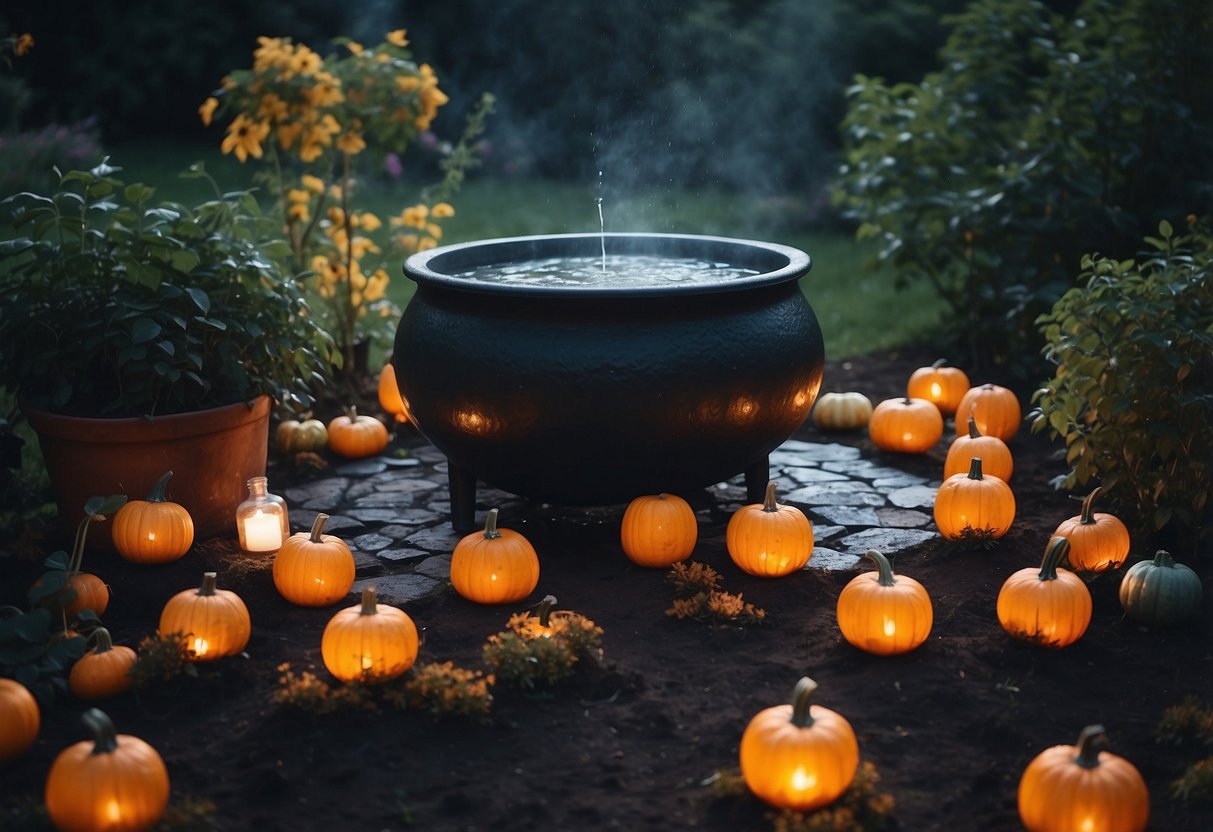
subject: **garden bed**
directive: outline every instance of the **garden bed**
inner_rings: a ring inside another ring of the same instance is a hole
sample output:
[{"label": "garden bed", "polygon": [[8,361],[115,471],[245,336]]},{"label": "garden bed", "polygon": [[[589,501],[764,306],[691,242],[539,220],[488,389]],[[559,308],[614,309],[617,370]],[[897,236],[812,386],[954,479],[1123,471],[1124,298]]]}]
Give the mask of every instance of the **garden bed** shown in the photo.
[{"label": "garden bed", "polygon": [[[857,732],[861,759],[876,766],[879,790],[894,797],[890,828],[1019,830],[1015,790],[1026,763],[1047,746],[1073,742],[1083,725],[1104,724],[1113,750],[1138,766],[1151,791],[1152,828],[1180,832],[1209,829],[1210,807],[1171,799],[1168,785],[1199,757],[1156,741],[1155,729],[1165,709],[1192,694],[1213,705],[1213,651],[1208,590],[1201,619],[1167,631],[1149,631],[1124,619],[1117,599],[1118,573],[1090,582],[1095,614],[1085,637],[1064,651],[1047,650],[1012,640],[998,626],[993,605],[1000,585],[1012,571],[1038,563],[1051,531],[1079,507],[1048,484],[1063,468],[1048,442],[1023,430],[1012,441],[1017,518],[1011,531],[991,549],[962,549],[931,541],[895,556],[895,571],[917,578],[932,594],[935,622],[929,641],[911,654],[886,659],[862,653],[844,642],[834,621],[837,593],[856,573],[807,570],[776,581],[745,576],[730,561],[723,545],[727,511],[701,513],[699,542],[692,557],[720,571],[725,588],[767,611],[766,623],[755,628],[721,627],[667,616],[674,594],[664,572],[635,568],[621,553],[615,524],[559,523],[538,511],[505,524],[528,535],[540,554],[543,574],[532,602],[548,592],[604,629],[602,662],[582,662],[572,679],[542,693],[498,688],[486,720],[444,719],[390,708],[318,715],[278,707],[272,700],[283,662],[328,679],[320,658],[320,634],[333,611],[292,607],[275,592],[267,560],[250,563],[230,541],[206,541],[174,564],[142,568],[107,555],[89,554],[88,565],[114,588],[104,620],[118,642],[134,646],[153,630],[164,600],[211,568],[248,603],[254,627],[246,655],[198,667],[198,675],[101,703],[121,732],[139,735],[161,751],[172,779],[172,803],[201,825],[224,829],[337,829],[516,830],[533,829],[769,829],[768,807],[746,796],[723,797],[707,783],[735,769],[741,732],[754,712],[787,699],[798,677],[810,674],[820,685],[816,701],[845,715]],[[426,634],[420,661],[446,661],[481,670],[480,647],[519,607],[479,607],[445,589],[405,607]],[[0,802],[17,820],[22,798],[39,799],[48,768],[58,751],[84,736],[78,701],[63,696],[44,716],[41,738],[26,756],[4,766]],[[910,371],[936,356],[885,353],[826,366],[825,390],[859,390],[876,401],[901,394]],[[796,438],[854,445],[869,459],[938,480],[947,439],[926,455],[902,457],[879,452],[862,432],[824,435],[807,423]],[[41,571],[37,562],[18,562],[0,590],[0,603],[24,604],[24,589]],[[270,481],[281,494],[293,474],[276,463]],[[395,441],[415,447],[422,440],[408,430]],[[1131,561],[1152,554],[1135,545]]]}]

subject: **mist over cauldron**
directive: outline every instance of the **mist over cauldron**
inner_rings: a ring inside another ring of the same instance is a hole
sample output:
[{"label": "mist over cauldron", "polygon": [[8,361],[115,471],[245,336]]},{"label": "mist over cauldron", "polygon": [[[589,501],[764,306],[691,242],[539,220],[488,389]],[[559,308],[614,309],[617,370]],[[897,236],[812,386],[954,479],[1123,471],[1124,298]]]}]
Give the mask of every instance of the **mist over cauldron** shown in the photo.
[{"label": "mist over cauldron", "polygon": [[[418,287],[402,316],[393,347],[398,385],[420,432],[448,458],[453,526],[460,532],[474,528],[476,482],[557,506],[619,505],[645,493],[695,491],[744,472],[751,497],[758,502],[768,477],[767,455],[796,431],[808,414],[821,384],[825,353],[819,324],[797,281],[812,267],[807,253],[772,243],[705,236],[666,234],[563,234],[478,241],[433,249],[408,257],[403,271]],[[456,276],[476,267],[551,257],[596,257],[604,243],[609,254],[703,259],[757,272],[720,281],[652,286],[552,286],[506,285]]]}]

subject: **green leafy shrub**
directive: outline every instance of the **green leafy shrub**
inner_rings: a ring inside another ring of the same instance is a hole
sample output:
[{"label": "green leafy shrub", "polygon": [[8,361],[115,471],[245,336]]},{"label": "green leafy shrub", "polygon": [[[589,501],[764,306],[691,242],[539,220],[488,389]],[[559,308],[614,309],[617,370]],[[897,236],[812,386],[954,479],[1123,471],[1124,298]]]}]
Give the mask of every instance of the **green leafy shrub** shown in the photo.
[{"label": "green leafy shrub", "polygon": [[1209,18],[1192,0],[1085,0],[1070,17],[1054,14],[1037,0],[977,0],[962,14],[948,19],[953,33],[939,55],[942,68],[914,83],[885,84],[881,79],[859,76],[848,92],[848,110],[843,122],[843,163],[834,200],[858,226],[859,238],[880,240],[879,258],[895,265],[901,285],[926,281],[951,309],[950,335],[964,338],[972,367],[1000,364],[1024,381],[1040,372],[1034,349],[1039,343],[1032,321],[1071,285],[1069,277],[1083,252],[1127,250],[1160,218],[1209,209],[1211,194],[1201,167],[1213,152],[1213,103],[1200,79],[1210,77]]},{"label": "green leafy shrub", "polygon": [[1054,482],[1058,487],[1075,491],[1097,477],[1109,498],[1135,515],[1139,531],[1154,533],[1172,525],[1181,539],[1189,536],[1194,544],[1207,530],[1213,494],[1213,238],[1192,219],[1194,227],[1188,236],[1176,236],[1169,223],[1160,223],[1159,236],[1145,238],[1152,250],[1137,259],[1120,260],[1097,254],[1083,257],[1080,285],[1068,291],[1038,323],[1046,342],[1045,356],[1056,365],[1056,372],[1033,397],[1038,402],[1031,428],[1064,440],[1069,471]]}]

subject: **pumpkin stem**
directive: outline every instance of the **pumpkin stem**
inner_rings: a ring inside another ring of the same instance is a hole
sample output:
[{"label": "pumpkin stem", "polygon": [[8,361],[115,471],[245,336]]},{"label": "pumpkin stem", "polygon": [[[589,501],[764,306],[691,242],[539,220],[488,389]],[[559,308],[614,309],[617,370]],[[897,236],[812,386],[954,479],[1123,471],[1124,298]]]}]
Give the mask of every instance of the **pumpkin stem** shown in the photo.
[{"label": "pumpkin stem", "polygon": [[974,417],[971,414],[968,419],[968,434],[970,439],[976,439],[982,436],[978,428]]},{"label": "pumpkin stem", "polygon": [[814,723],[811,713],[811,700],[818,686],[814,680],[806,676],[801,678],[795,686],[792,697],[793,712],[791,720],[792,724],[800,728],[811,727]]},{"label": "pumpkin stem", "polygon": [[882,586],[895,586],[895,578],[890,564],[887,558],[877,550],[873,549],[866,552],[864,557],[872,561],[875,565],[878,571],[878,583]]},{"label": "pumpkin stem", "polygon": [[777,482],[772,480],[767,484],[764,496],[763,507],[763,511],[768,512],[777,512],[779,507],[776,501],[776,494]]},{"label": "pumpkin stem", "polygon": [[931,366],[932,369],[939,369],[947,364],[947,358],[941,358],[933,362]]},{"label": "pumpkin stem", "polygon": [[93,515],[86,513],[78,526],[67,570],[69,577],[80,573],[82,566],[83,553],[89,525],[93,518]]},{"label": "pumpkin stem", "polygon": [[557,602],[556,597],[549,594],[544,597],[536,607],[538,623],[542,626],[546,628],[550,626],[550,616]]},{"label": "pumpkin stem", "polygon": [[329,515],[322,513],[318,513],[311,527],[309,540],[313,543],[323,543],[322,534],[325,523],[329,519]]},{"label": "pumpkin stem", "polygon": [[216,595],[217,573],[213,572],[204,572],[202,582],[196,595],[206,597]]},{"label": "pumpkin stem", "polygon": [[1073,760],[1075,764],[1090,769],[1096,768],[1100,765],[1099,758],[1100,749],[1105,749],[1109,746],[1104,727],[1100,725],[1090,725],[1083,728],[1075,744],[1077,752]]},{"label": "pumpkin stem", "polygon": [[1159,550],[1157,551],[1152,564],[1157,567],[1170,568],[1175,566],[1174,560],[1170,553],[1165,550]]},{"label": "pumpkin stem", "polygon": [[911,397],[907,396],[903,398],[902,403],[907,406],[911,406],[913,403]]},{"label": "pumpkin stem", "polygon": [[82,720],[91,733],[95,743],[91,755],[97,755],[111,753],[118,747],[116,730],[111,720],[106,713],[96,708],[91,708],[82,714]]},{"label": "pumpkin stem", "polygon": [[98,627],[89,638],[95,642],[93,652],[99,654],[113,650],[113,644],[110,632],[104,627]]},{"label": "pumpkin stem", "polygon": [[489,510],[487,515],[483,534],[485,539],[496,539],[502,536],[497,527],[497,522],[499,511],[498,507]]},{"label": "pumpkin stem", "polygon": [[970,469],[968,474],[968,478],[978,480],[983,480],[982,458],[978,457],[973,457],[971,460]]},{"label": "pumpkin stem", "polygon": [[1093,504],[1095,499],[1102,491],[1102,487],[1096,486],[1082,502],[1080,512],[1080,522],[1084,525],[1088,525],[1096,523],[1093,514]]},{"label": "pumpkin stem", "polygon": [[166,502],[166,490],[168,481],[173,475],[173,471],[169,470],[156,482],[150,491],[146,499],[147,502]]},{"label": "pumpkin stem", "polygon": [[363,589],[361,597],[361,606],[360,615],[365,616],[377,615],[377,595],[375,587],[369,586]]},{"label": "pumpkin stem", "polygon": [[1054,536],[1050,540],[1043,558],[1038,578],[1042,581],[1057,580],[1057,567],[1066,557],[1070,549],[1070,544],[1067,538],[1059,536]]},{"label": "pumpkin stem", "polygon": [[358,421],[358,414],[356,406],[352,405],[344,410],[345,414],[351,423]]}]

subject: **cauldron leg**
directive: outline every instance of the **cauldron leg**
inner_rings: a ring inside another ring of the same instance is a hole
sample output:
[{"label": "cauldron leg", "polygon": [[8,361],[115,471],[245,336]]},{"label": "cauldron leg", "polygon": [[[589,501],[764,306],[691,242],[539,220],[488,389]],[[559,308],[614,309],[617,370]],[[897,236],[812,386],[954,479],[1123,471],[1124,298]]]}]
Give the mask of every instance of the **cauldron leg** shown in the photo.
[{"label": "cauldron leg", "polygon": [[455,532],[468,533],[475,530],[476,478],[471,471],[448,460],[448,476],[452,527]]},{"label": "cauldron leg", "polygon": [[747,493],[747,501],[751,504],[764,502],[766,487],[770,480],[769,457],[765,455],[760,461],[752,465],[744,471],[745,482]]}]

